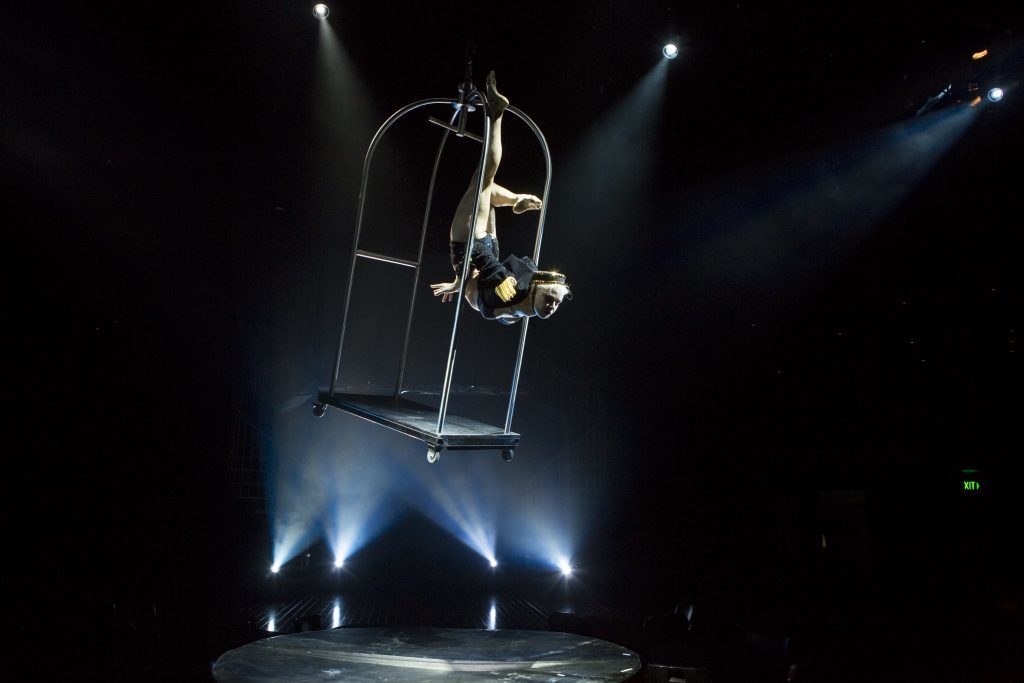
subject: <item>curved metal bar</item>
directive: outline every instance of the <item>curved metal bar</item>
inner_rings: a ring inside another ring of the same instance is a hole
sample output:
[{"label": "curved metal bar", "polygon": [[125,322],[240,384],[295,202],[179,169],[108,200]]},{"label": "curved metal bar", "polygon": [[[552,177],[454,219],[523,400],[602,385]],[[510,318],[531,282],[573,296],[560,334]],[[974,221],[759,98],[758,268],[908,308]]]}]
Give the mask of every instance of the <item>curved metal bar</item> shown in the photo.
[{"label": "curved metal bar", "polygon": [[[548,207],[548,199],[552,175],[552,163],[549,147],[543,134],[533,120],[515,107],[509,106],[505,111],[510,111],[526,123],[534,133],[539,141],[544,154],[546,169],[546,178],[543,193],[542,202],[534,248],[533,257],[534,262],[539,264],[540,250],[543,236],[544,224]],[[510,395],[505,425],[505,434],[510,433],[522,363],[528,329],[529,318],[524,318],[521,327],[512,381],[510,391]]]},{"label": "curved metal bar", "polygon": [[[486,102],[482,102],[482,108],[484,115],[484,141],[482,146],[479,171],[474,205],[470,220],[472,221],[466,243],[466,248],[462,271],[459,291],[456,300],[456,304],[445,375],[442,390],[437,427],[437,433],[442,434],[450,395],[451,382],[453,374],[459,318],[465,290],[471,264],[475,233],[475,224],[480,202],[480,196],[482,192],[486,161],[490,146],[490,139],[491,123],[488,109]],[[464,108],[459,112],[464,112]]]},{"label": "curved metal bar", "polygon": [[540,252],[548,206],[548,198],[552,175],[552,164],[550,150],[545,137],[535,122],[527,115],[516,107],[509,105],[505,111],[516,115],[528,126],[538,139],[544,156],[546,169],[546,176],[542,198],[543,202],[538,221],[538,226],[533,255],[533,260],[539,264]]},{"label": "curved metal bar", "polygon": [[[439,144],[434,163],[427,195],[427,201],[423,217],[420,242],[417,259],[417,264],[422,263],[422,258],[434,192],[437,174],[440,162],[445,145],[451,131],[446,128]],[[402,353],[400,370],[397,380],[394,395],[396,399],[400,396],[403,383],[412,324],[415,308],[416,294],[418,287],[420,271],[418,264],[414,279]],[[452,115],[449,125],[453,124],[455,119],[459,112],[455,111]]]},{"label": "curved metal bar", "polygon": [[329,394],[335,396],[345,336],[347,328],[347,320],[351,299],[359,240],[363,220],[369,167],[377,147],[384,133],[399,119],[408,113],[421,107],[436,104],[450,105],[451,100],[444,98],[433,98],[415,102],[404,107],[393,114],[382,124],[372,139],[364,160],[358,204],[357,220],[353,242],[352,256],[343,312],[342,328],[336,358],[335,368]]}]

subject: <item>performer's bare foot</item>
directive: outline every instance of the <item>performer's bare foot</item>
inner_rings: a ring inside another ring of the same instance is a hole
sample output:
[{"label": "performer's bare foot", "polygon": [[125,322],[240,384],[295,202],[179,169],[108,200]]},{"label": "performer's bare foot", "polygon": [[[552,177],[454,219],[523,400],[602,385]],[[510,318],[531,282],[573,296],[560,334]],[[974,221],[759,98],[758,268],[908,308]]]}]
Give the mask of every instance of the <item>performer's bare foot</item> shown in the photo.
[{"label": "performer's bare foot", "polygon": [[513,212],[516,214],[521,214],[530,210],[539,210],[542,206],[542,200],[534,195],[525,194],[519,195],[513,206]]},{"label": "performer's bare foot", "polygon": [[489,105],[491,117],[495,119],[501,116],[509,104],[508,98],[497,92],[496,85],[496,79],[493,69],[488,75],[486,79],[487,103]]}]

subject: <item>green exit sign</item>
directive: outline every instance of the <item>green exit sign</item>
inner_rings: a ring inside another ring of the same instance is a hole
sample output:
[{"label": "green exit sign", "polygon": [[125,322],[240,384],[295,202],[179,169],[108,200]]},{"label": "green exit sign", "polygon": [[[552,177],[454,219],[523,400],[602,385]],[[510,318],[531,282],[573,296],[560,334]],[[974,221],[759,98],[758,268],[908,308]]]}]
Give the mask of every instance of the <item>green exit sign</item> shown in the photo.
[{"label": "green exit sign", "polygon": [[961,491],[961,495],[973,497],[988,497],[991,493],[991,479],[979,469],[974,467],[962,467],[960,471]]}]

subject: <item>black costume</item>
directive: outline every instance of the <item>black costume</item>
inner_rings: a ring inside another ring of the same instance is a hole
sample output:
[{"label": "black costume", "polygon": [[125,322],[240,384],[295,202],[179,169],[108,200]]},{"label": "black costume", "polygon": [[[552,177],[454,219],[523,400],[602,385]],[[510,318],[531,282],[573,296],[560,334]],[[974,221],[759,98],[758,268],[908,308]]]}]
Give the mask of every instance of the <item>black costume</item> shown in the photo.
[{"label": "black costume", "polygon": [[[531,258],[511,255],[501,262],[498,241],[490,235],[485,236],[474,240],[471,261],[472,267],[478,271],[477,282],[477,301],[480,314],[487,319],[497,319],[493,311],[497,308],[506,308],[519,303],[529,295],[533,276],[539,269]],[[457,275],[461,275],[466,250],[464,242],[450,242],[451,261]]]}]

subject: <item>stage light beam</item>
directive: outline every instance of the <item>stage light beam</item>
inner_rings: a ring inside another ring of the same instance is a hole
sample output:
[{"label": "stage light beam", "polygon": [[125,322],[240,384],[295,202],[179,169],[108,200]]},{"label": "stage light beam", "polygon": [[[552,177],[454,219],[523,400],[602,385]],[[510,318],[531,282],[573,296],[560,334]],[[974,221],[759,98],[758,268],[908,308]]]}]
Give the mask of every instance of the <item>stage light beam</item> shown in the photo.
[{"label": "stage light beam", "polygon": [[329,15],[330,11],[327,5],[321,3],[315,5],[313,9],[313,13],[316,18],[323,20]]},{"label": "stage light beam", "polygon": [[679,52],[678,48],[675,44],[669,43],[664,46],[662,51],[664,56],[668,59],[674,59],[678,57]]},{"label": "stage light beam", "polygon": [[275,563],[270,568],[271,573],[276,574],[278,573],[280,569],[280,565]]},{"label": "stage light beam", "polygon": [[497,560],[494,558],[490,558],[489,563],[491,567],[491,568],[495,568],[499,565],[498,564]]},{"label": "stage light beam", "polygon": [[476,552],[480,558],[492,566],[496,566],[496,506],[490,503],[499,493],[498,488],[491,489],[483,484],[486,479],[486,465],[466,468],[458,474],[452,474],[441,477],[436,469],[419,468],[422,472],[415,473],[417,487],[429,493],[412,502],[421,512],[469,548]]},{"label": "stage light beam", "polygon": [[988,92],[987,96],[990,102],[998,102],[1004,97],[1004,92],[1002,88],[998,87],[992,87]]}]

